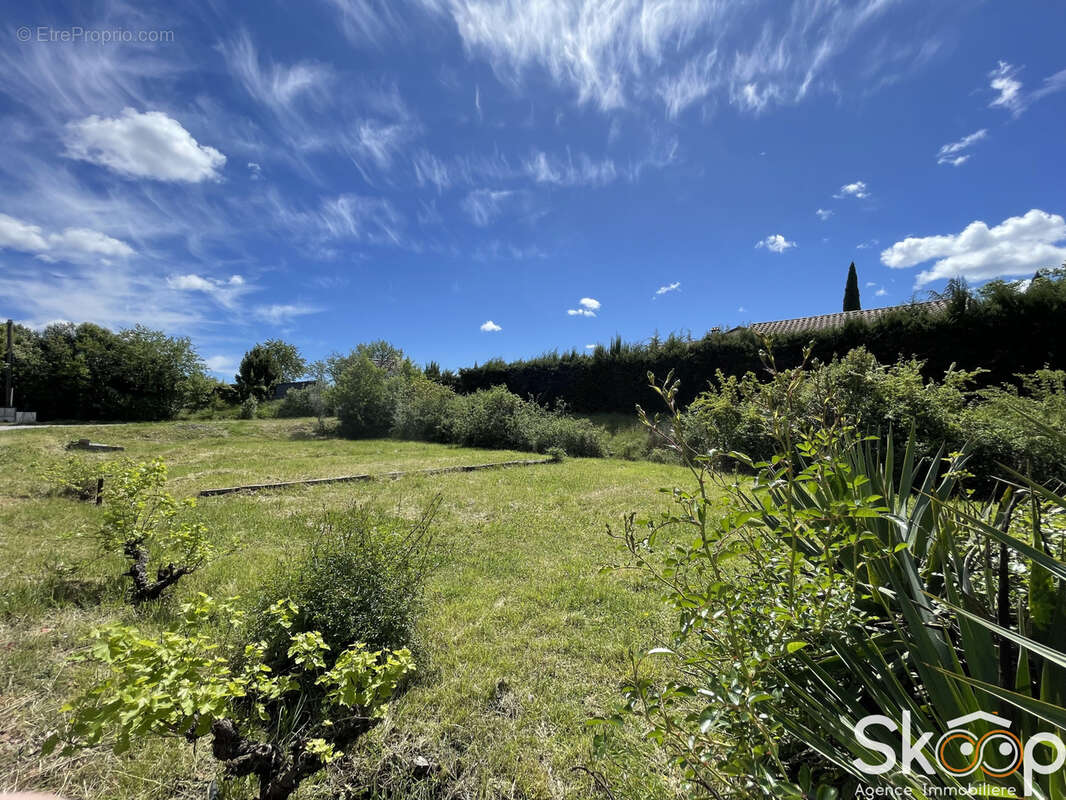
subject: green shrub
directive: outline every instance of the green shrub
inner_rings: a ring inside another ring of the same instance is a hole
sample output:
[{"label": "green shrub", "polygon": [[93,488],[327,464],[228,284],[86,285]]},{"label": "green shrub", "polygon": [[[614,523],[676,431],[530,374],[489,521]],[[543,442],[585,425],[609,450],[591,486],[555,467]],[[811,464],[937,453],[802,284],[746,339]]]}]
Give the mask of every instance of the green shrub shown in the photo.
[{"label": "green shrub", "polygon": [[319,385],[314,385],[289,390],[278,405],[276,416],[280,418],[313,417],[330,416],[334,410],[329,406],[327,394],[324,387]]},{"label": "green shrub", "polygon": [[253,395],[249,395],[240,404],[239,418],[245,420],[256,418],[259,406],[259,402]]},{"label": "green shrub", "polygon": [[564,409],[549,410],[531,401],[522,400],[501,385],[469,395],[460,397],[461,403],[454,430],[455,440],[464,446],[507,449],[529,450],[541,453],[552,447],[562,448],[569,456],[603,456],[607,455],[606,432],[586,419],[567,416]]},{"label": "green shrub", "polygon": [[454,428],[463,403],[451,388],[421,376],[416,376],[401,385],[395,396],[391,434],[397,438],[436,442],[449,442],[454,440]]},{"label": "green shrub", "polygon": [[300,607],[293,620],[293,631],[319,631],[327,644],[337,652],[359,641],[373,649],[410,647],[425,577],[432,564],[430,527],[439,505],[438,497],[415,524],[378,514],[359,507],[324,514],[312,543],[294,559],[279,566],[268,585],[253,621],[253,629],[268,642],[268,661],[284,660],[285,638],[270,635],[270,606],[287,597]]},{"label": "green shrub", "polygon": [[97,498],[99,480],[105,477],[108,467],[108,462],[103,462],[77,455],[69,455],[62,459],[51,462],[42,471],[40,477],[49,484],[56,493],[77,497],[81,500],[92,500]]}]

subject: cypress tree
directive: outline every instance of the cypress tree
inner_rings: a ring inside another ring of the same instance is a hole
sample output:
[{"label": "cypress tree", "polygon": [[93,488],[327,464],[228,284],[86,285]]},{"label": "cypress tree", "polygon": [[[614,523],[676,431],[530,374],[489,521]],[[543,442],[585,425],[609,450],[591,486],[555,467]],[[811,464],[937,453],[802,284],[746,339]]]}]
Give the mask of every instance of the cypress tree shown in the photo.
[{"label": "cypress tree", "polygon": [[853,261],[849,268],[843,300],[843,311],[856,311],[861,309],[860,296],[856,269]]}]

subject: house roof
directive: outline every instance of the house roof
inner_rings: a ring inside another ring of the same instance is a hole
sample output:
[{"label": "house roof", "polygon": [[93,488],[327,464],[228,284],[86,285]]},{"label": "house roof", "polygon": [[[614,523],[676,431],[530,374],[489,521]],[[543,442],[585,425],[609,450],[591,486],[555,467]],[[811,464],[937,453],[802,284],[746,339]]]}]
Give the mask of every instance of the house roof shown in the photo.
[{"label": "house roof", "polygon": [[947,300],[935,300],[933,301],[846,312],[773,321],[753,323],[746,327],[758,334],[773,336],[824,330],[842,326],[853,320],[859,320],[869,323],[888,313],[903,309],[936,312],[944,310],[947,304]]}]

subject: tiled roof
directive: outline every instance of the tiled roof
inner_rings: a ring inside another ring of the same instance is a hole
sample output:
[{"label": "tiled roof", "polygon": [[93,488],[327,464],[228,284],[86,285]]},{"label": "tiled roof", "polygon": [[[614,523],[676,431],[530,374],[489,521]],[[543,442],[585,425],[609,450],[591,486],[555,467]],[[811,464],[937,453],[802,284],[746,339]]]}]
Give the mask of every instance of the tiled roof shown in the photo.
[{"label": "tiled roof", "polygon": [[823,315],[756,323],[746,326],[756,333],[773,336],[823,330],[839,327],[852,320],[861,320],[865,322],[871,322],[888,313],[902,309],[908,309],[935,312],[943,310],[947,303],[944,299],[934,301],[871,309],[867,309]]}]

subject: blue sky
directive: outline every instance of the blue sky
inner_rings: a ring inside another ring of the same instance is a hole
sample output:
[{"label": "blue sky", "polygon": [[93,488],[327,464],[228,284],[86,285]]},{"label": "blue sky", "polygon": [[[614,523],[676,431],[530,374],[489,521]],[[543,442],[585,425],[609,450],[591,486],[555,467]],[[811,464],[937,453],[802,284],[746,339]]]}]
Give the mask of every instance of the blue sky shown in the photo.
[{"label": "blue sky", "polygon": [[56,320],[93,321],[115,328],[141,323],[191,337],[213,371],[229,378],[246,348],[268,337],[284,337],[316,358],[369,339],[388,338],[421,363],[433,358],[448,367],[602,343],[617,333],[627,339],[839,310],[848,262],[857,263],[864,307],[899,303],[961,274],[974,284],[997,276],[1022,276],[1066,261],[1066,125],[1066,3],[901,0],[772,0],[741,2],[682,0],[310,0],[297,4],[260,0],[253,3],[3,3],[5,43],[0,53],[0,314],[37,326]]}]

